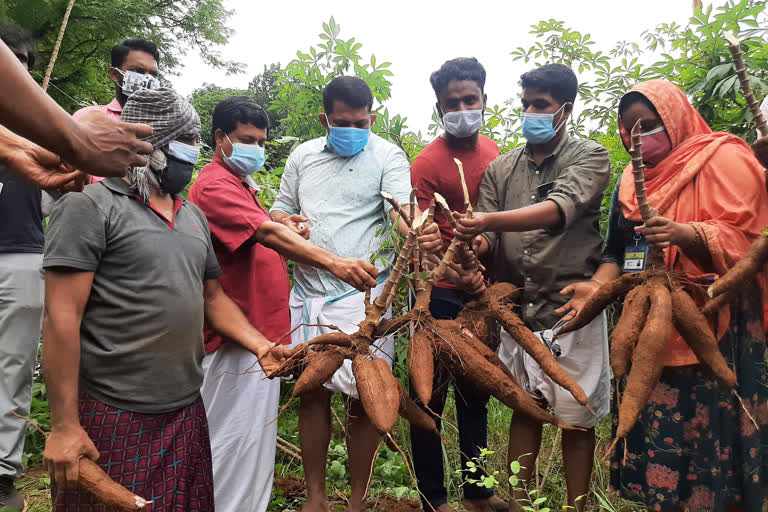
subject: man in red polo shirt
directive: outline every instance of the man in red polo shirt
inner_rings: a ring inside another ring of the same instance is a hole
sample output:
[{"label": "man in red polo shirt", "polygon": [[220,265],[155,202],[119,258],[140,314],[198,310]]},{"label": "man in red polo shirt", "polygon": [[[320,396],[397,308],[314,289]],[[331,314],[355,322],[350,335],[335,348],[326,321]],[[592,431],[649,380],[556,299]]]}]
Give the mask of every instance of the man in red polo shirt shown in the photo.
[{"label": "man in red polo shirt", "polygon": [[[246,96],[232,96],[221,101],[214,109],[211,138],[215,141],[215,158],[202,170],[188,196],[208,217],[215,252],[223,273],[219,279],[225,291],[241,308],[252,323],[271,341],[289,343],[290,336],[283,337],[290,329],[289,297],[290,285],[284,257],[328,271],[356,288],[375,287],[377,271],[374,265],[357,259],[338,257],[314,245],[282,223],[273,222],[257,197],[258,187],[250,176],[262,168],[268,131],[268,116],[262,108]],[[233,343],[228,343],[212,330],[205,328],[206,356],[203,362],[205,373],[202,394],[208,415],[213,459],[215,504],[218,512],[264,512],[270,502],[277,427],[276,421],[267,426],[277,415],[280,381],[266,379],[252,354]],[[293,220],[299,223],[308,221],[297,215]]]},{"label": "man in red polo shirt", "polygon": [[[474,58],[457,58],[444,63],[440,69],[431,75],[430,81],[437,97],[437,108],[445,131],[419,154],[413,162],[411,170],[412,184],[418,190],[417,197],[420,209],[426,208],[436,192],[444,196],[452,211],[465,212],[464,193],[455,159],[462,161],[471,204],[476,204],[481,181],[489,163],[499,155],[497,143],[479,133],[486,100],[484,89],[486,74],[482,65]],[[444,483],[443,456],[440,436],[417,428],[411,428],[411,440],[415,471],[424,502],[423,510],[449,511]],[[460,447],[464,458],[462,465],[470,458],[479,457],[481,448],[487,447],[487,397],[467,383],[457,380],[454,384],[455,390]],[[430,311],[435,318],[454,319],[471,295],[444,279],[431,292]],[[464,487],[464,509],[474,512],[505,510],[509,507],[493,494],[493,490],[466,483]],[[436,366],[434,392],[428,407],[439,415],[444,409],[450,376]],[[442,212],[438,210],[435,216],[445,247],[453,238],[453,230]]]}]

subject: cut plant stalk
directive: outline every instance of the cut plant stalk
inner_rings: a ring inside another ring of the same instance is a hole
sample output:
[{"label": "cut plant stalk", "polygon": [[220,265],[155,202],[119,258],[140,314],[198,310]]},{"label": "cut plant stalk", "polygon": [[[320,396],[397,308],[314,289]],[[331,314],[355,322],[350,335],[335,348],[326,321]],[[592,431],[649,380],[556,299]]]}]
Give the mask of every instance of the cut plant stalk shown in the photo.
[{"label": "cut plant stalk", "polygon": [[[612,301],[625,294],[629,294],[612,340],[611,364],[621,378],[631,359],[631,367],[625,378],[624,392],[619,401],[619,422],[614,440],[606,456],[612,455],[618,441],[628,435],[648,401],[662,374],[665,354],[674,327],[691,349],[701,364],[708,368],[725,388],[734,388],[737,383],[736,377],[720,352],[714,335],[706,319],[684,287],[683,283],[667,272],[664,254],[659,246],[651,245],[648,252],[647,271],[626,274],[615,280],[604,284],[591,296],[573,320],[560,331],[560,335],[582,328],[596,318]],[[639,120],[632,129],[630,153],[632,157],[632,170],[639,211],[645,225],[659,213],[649,204],[646,190],[641,135],[642,125]],[[642,329],[638,337],[633,330]]]},{"label": "cut plant stalk", "polygon": [[[379,433],[383,436],[394,426],[401,408],[397,381],[387,363],[376,356],[374,343],[381,335],[376,334],[378,325],[391,304],[399,282],[407,273],[407,266],[416,244],[417,230],[430,215],[429,209],[413,222],[390,275],[384,284],[382,292],[375,300],[371,301],[371,289],[367,288],[364,301],[365,317],[354,334],[339,333],[327,333],[296,347],[291,355],[276,371],[269,375],[270,379],[280,375],[299,375],[291,399],[319,388],[333,376],[346,358],[353,361],[353,370],[361,403],[367,415]],[[289,405],[290,401],[282,408],[281,413]],[[395,199],[384,196],[391,203]]]},{"label": "cut plant stalk", "polygon": [[472,207],[463,169],[463,163],[458,159],[454,158],[454,162],[455,162],[458,168],[464,196],[465,207],[468,215],[471,219],[472,213]]},{"label": "cut plant stalk", "polygon": [[757,129],[758,135],[758,139],[752,146],[753,151],[763,167],[768,169],[768,124],[760,108],[757,99],[755,98],[747,72],[742,53],[740,43],[733,34],[726,32],[724,36],[728,44],[729,51],[730,50],[742,91],[752,116],[753,123]]},{"label": "cut plant stalk", "polygon": [[[753,243],[746,255],[721,278],[708,288],[708,294],[711,300],[706,304],[703,310],[705,315],[714,314],[734,300],[744,283],[754,280],[768,262],[768,233],[763,232]],[[741,88],[760,138],[753,144],[752,148],[761,164],[768,169],[768,125],[753,91],[748,77],[739,42],[733,34],[726,32],[725,37],[735,65],[736,71],[740,81]]]},{"label": "cut plant stalk", "polygon": [[731,32],[725,32],[724,35],[735,66],[735,70],[738,77],[743,94],[753,118],[753,122],[759,134],[760,138],[768,137],[768,124],[764,116],[759,107],[759,103],[754,95],[743,57],[740,44],[737,38]]}]

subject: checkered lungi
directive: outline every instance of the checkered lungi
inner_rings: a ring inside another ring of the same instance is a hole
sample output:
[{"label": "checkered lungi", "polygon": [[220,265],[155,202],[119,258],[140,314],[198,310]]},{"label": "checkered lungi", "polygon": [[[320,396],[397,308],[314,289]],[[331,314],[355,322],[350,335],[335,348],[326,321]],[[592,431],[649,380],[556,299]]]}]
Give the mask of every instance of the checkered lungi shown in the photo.
[{"label": "checkered lungi", "polygon": [[[165,414],[143,414],[114,408],[81,393],[79,399],[79,415],[81,424],[100,452],[99,464],[111,478],[139,496],[155,502],[145,508],[146,512],[214,512],[212,466],[208,427],[202,398],[183,408]],[[54,512],[106,512],[106,508],[85,492],[57,490],[53,487]]]}]

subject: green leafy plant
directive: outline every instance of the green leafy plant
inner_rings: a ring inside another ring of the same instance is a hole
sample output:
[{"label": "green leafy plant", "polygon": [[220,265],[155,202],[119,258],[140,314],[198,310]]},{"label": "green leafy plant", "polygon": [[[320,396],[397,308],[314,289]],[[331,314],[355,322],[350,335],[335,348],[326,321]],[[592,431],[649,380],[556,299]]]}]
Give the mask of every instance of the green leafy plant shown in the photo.
[{"label": "green leafy plant", "polygon": [[[29,418],[32,422],[45,432],[50,432],[51,426],[51,421],[49,407],[47,399],[46,385],[42,382],[34,382],[32,386],[32,397]],[[24,451],[22,457],[22,462],[25,468],[35,466],[42,463],[42,456],[45,446],[45,437],[39,429],[30,424],[26,424]]]}]

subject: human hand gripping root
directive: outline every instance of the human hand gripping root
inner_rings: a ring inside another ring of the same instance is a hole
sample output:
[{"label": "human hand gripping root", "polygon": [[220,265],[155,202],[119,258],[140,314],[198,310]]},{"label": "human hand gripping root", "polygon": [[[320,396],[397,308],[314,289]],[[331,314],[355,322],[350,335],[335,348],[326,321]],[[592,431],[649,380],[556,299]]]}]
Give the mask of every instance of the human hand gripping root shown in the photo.
[{"label": "human hand gripping root", "polygon": [[[101,503],[111,510],[122,512],[139,512],[152,502],[133,494],[127,489],[110,478],[95,462],[88,458],[82,457],[79,462],[77,487],[91,494]],[[29,418],[20,415],[12,411],[15,416],[26,421],[33,426],[47,439],[49,435]]]},{"label": "human hand gripping root", "polygon": [[[600,314],[612,301],[628,293],[622,314],[611,338],[611,365],[618,378],[626,378],[624,393],[620,400],[618,425],[614,441],[606,454],[606,458],[611,456],[619,440],[626,437],[633,427],[661,376],[664,366],[664,355],[674,327],[695,354],[699,361],[713,373],[724,387],[734,389],[738,380],[720,352],[714,335],[705,317],[685,288],[685,284],[674,275],[667,272],[663,251],[657,245],[649,247],[648,270],[624,275],[603,285],[587,301],[579,313],[559,333],[564,334],[584,327]],[[644,223],[659,214],[648,204],[642,158],[641,125],[639,120],[632,129],[632,145],[630,149],[638,205]]]}]

